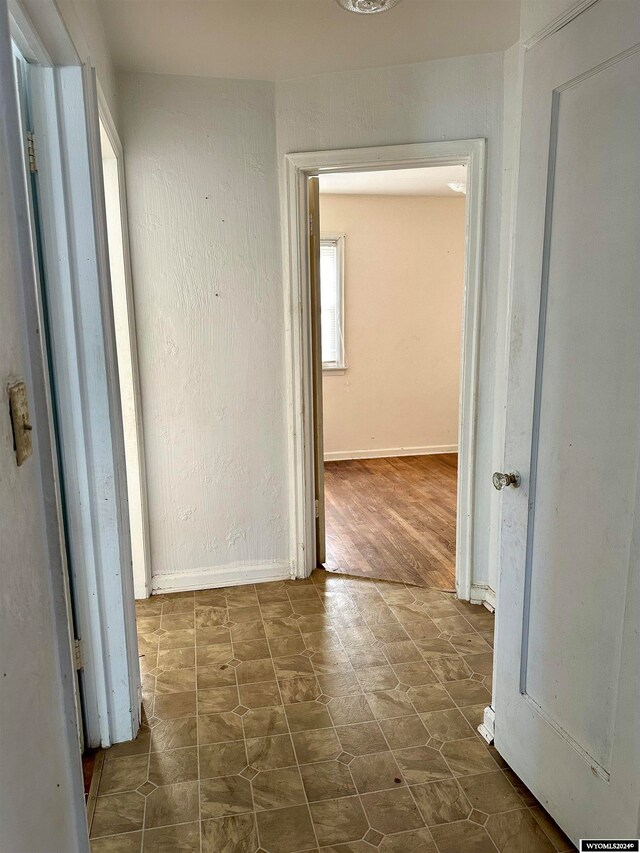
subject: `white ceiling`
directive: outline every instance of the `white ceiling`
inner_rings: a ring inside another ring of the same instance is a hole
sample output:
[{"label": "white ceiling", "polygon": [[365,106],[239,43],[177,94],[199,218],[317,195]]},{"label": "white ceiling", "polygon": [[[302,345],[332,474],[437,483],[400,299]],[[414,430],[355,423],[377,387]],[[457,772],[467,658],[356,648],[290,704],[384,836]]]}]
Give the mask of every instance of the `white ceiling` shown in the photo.
[{"label": "white ceiling", "polygon": [[426,168],[326,174],[319,175],[320,192],[329,194],[394,195],[425,196],[444,196],[464,198],[464,194],[454,191],[447,184],[455,181],[466,183],[466,168],[462,166],[449,166],[447,167],[430,167]]},{"label": "white ceiling", "polygon": [[332,0],[98,0],[114,62],[119,70],[233,78],[280,80],[325,73],[419,62],[441,58],[505,50],[518,39],[520,0],[404,0],[395,8],[378,15],[357,15],[344,11]]}]

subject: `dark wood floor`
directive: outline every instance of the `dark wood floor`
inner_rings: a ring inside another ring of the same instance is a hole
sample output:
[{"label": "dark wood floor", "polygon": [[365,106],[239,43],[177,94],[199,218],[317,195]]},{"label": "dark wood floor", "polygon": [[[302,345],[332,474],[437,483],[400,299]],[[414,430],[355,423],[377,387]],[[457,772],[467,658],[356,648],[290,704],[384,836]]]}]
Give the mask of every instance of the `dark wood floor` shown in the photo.
[{"label": "dark wood floor", "polygon": [[449,590],[454,590],[455,583],[456,494],[457,490],[457,454],[329,462],[325,463],[325,485],[327,558],[325,566],[328,570]]}]

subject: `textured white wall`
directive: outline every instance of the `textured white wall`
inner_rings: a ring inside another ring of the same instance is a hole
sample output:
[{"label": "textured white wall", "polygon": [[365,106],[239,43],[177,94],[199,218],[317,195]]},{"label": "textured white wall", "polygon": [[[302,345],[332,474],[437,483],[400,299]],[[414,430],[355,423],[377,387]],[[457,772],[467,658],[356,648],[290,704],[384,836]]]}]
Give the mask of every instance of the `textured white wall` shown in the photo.
[{"label": "textured white wall", "polygon": [[475,495],[476,508],[473,570],[475,583],[486,584],[489,573],[493,457],[492,434],[494,419],[494,377],[496,365],[496,335],[498,322],[502,169],[503,54],[484,54],[411,65],[318,76],[277,84],[277,115],[278,151],[281,165],[284,153],[294,152],[484,137],[487,141],[487,183],[484,255],[484,299],[481,315],[480,365],[481,379],[478,398],[478,432]]},{"label": "textured white wall", "polygon": [[285,332],[276,172],[287,152],[486,137],[488,154],[485,244],[485,297],[482,312],[480,367],[483,379],[479,393],[474,572],[481,583],[488,577],[494,379],[500,246],[503,68],[502,54],[487,54],[412,65],[325,75],[280,83],[274,84],[158,75],[123,75],[120,88],[123,141],[125,149],[147,461],[152,562],[154,575],[178,573],[185,585],[194,570],[212,567],[282,565],[289,560],[287,408],[283,354]]},{"label": "textured white wall", "polygon": [[147,470],[152,569],[156,585],[179,587],[203,576],[213,581],[212,569],[270,567],[288,570],[287,466],[285,412],[283,306],[275,144],[274,88],[272,83],[151,75],[125,75],[121,80],[121,111],[124,141]]},{"label": "textured white wall", "polygon": [[345,330],[347,369],[344,373],[325,371],[323,381],[324,449],[329,458],[348,458],[368,453],[392,454],[407,449],[426,452],[458,447],[459,390],[466,205],[464,197],[450,198],[371,195],[320,195],[320,219],[322,232],[345,233]]}]

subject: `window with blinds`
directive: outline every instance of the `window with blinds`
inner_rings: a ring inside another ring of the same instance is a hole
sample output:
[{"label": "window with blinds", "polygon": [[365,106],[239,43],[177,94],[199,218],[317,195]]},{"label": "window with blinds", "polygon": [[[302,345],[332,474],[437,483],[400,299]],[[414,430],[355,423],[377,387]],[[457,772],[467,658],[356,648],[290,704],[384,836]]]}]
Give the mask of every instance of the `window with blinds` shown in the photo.
[{"label": "window with blinds", "polygon": [[344,351],[343,299],[343,236],[336,237],[322,237],[320,245],[320,264],[321,344],[323,369],[341,369],[345,368]]}]

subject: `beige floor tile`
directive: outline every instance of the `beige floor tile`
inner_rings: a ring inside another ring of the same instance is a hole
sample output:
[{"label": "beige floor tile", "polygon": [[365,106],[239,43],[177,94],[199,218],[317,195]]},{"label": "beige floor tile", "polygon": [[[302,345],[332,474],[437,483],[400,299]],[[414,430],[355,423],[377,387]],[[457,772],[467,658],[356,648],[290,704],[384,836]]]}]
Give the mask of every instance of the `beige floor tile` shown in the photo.
[{"label": "beige floor tile", "polygon": [[411,791],[422,815],[427,825],[432,826],[466,819],[471,811],[471,807],[462,790],[454,779],[446,779],[439,781],[412,786]]},{"label": "beige floor tile", "polygon": [[231,602],[228,611],[229,621],[238,623],[247,622],[252,622],[261,618],[261,614],[260,609],[256,602],[256,605],[235,606],[231,606]]},{"label": "beige floor tile", "polygon": [[232,637],[228,628],[217,626],[211,627],[200,627],[196,629],[196,647],[214,645],[221,645],[228,644]]},{"label": "beige floor tile", "polygon": [[403,786],[403,776],[391,751],[380,753],[357,756],[349,763],[349,770],[355,783],[358,793],[368,793]]},{"label": "beige floor tile", "polygon": [[484,744],[476,737],[468,739],[449,741],[443,745],[441,752],[455,776],[467,776],[499,769]]},{"label": "beige floor tile", "polygon": [[193,716],[196,714],[196,691],[189,691],[187,692],[179,692],[167,694],[157,694],[155,698],[154,707],[154,715],[161,720],[165,720],[182,717]]},{"label": "beige floor tile", "polygon": [[143,848],[142,853],[200,853],[200,826],[199,821],[172,826],[145,830]]},{"label": "beige floor tile", "polygon": [[143,755],[119,758],[105,762],[100,779],[99,794],[103,795],[134,790],[146,780],[148,759],[147,753]]},{"label": "beige floor tile", "polygon": [[[440,853],[489,853],[495,853],[495,847],[486,831],[483,827],[469,821],[460,821],[460,822],[431,827],[431,831]],[[532,848],[530,853],[534,853]]]},{"label": "beige floor tile", "polygon": [[199,755],[200,777],[202,779],[239,774],[248,765],[245,741],[232,741],[199,746]]},{"label": "beige floor tile", "polygon": [[439,751],[423,745],[394,751],[394,756],[401,770],[408,785],[419,784],[451,777],[452,773]]},{"label": "beige floor tile", "polygon": [[300,654],[294,654],[281,657],[276,657],[273,662],[276,674],[279,679],[288,679],[300,676],[313,675],[314,671],[310,658]]},{"label": "beige floor tile", "polygon": [[311,659],[314,671],[320,675],[334,672],[338,672],[351,669],[350,661],[345,651],[338,649],[329,649],[327,650],[321,650],[314,653]]},{"label": "beige floor tile", "polygon": [[199,819],[199,808],[198,797],[199,783],[195,781],[190,781],[163,786],[156,789],[146,797],[145,828],[163,826],[195,821]]},{"label": "beige floor tile", "polygon": [[275,682],[275,671],[271,658],[261,659],[245,661],[239,664],[235,668],[236,676],[238,685],[265,682]]},{"label": "beige floor tile", "polygon": [[279,678],[278,681],[283,703],[286,705],[308,702],[316,700],[322,694],[318,681],[315,676],[301,676],[287,679]]},{"label": "beige floor tile", "polygon": [[243,622],[235,624],[230,627],[231,638],[233,643],[258,640],[262,640],[266,638],[266,633],[261,619],[255,621]]},{"label": "beige floor tile", "polygon": [[148,776],[150,782],[158,786],[181,782],[193,781],[199,779],[197,747],[186,748],[150,753]]},{"label": "beige floor tile", "polygon": [[337,761],[329,761],[320,763],[300,766],[302,780],[307,798],[310,802],[333,799],[356,794],[356,789],[348,766]]},{"label": "beige floor tile", "polygon": [[155,690],[156,694],[164,694],[194,691],[196,687],[196,672],[195,668],[181,668],[174,670],[166,670],[162,672],[157,676]]},{"label": "beige floor tile", "polygon": [[393,665],[394,672],[401,683],[414,687],[429,684],[437,683],[438,679],[428,663],[423,660],[404,663],[398,663]]},{"label": "beige floor tile", "polygon": [[538,853],[555,853],[555,848],[536,820],[528,809],[521,810],[491,815],[486,824],[486,829],[500,853],[527,853],[534,850]]},{"label": "beige floor tile", "polygon": [[158,645],[159,650],[165,650],[185,648],[189,648],[195,646],[195,630],[191,629],[170,631],[160,637]]},{"label": "beige floor tile", "polygon": [[456,709],[426,712],[420,716],[431,736],[436,737],[442,741],[461,739],[471,736],[473,731],[469,723],[462,713]]},{"label": "beige floor tile", "polygon": [[334,725],[344,725],[374,720],[374,715],[367,699],[363,694],[356,694],[354,695],[334,698],[326,705]]},{"label": "beige floor tile", "polygon": [[120,743],[113,746],[106,750],[105,755],[105,761],[109,761],[115,759],[129,756],[146,754],[149,752],[151,740],[151,730],[143,725],[140,730],[135,740]]},{"label": "beige floor tile", "polygon": [[399,749],[425,745],[431,736],[418,715],[414,714],[413,715],[379,721],[379,724],[388,743],[391,749]]},{"label": "beige floor tile", "polygon": [[167,670],[171,670],[179,668],[193,668],[195,665],[195,648],[188,648],[186,649],[178,649],[162,650],[158,652],[157,665],[163,669]]},{"label": "beige floor tile", "polygon": [[193,612],[184,612],[186,613],[163,614],[161,618],[161,628],[168,632],[193,629],[195,626],[195,618]]},{"label": "beige floor tile", "polygon": [[458,781],[472,807],[487,814],[492,814],[522,808],[523,802],[500,770],[471,776],[461,777]]},{"label": "beige floor tile", "polygon": [[223,687],[198,690],[197,701],[197,711],[199,715],[225,712],[232,711],[239,703],[239,696],[237,687]]},{"label": "beige floor tile", "polygon": [[202,853],[255,853],[258,844],[255,821],[255,815],[249,814],[236,815],[220,819],[203,821],[201,830],[202,840]]},{"label": "beige floor tile", "polygon": [[352,755],[360,755],[384,751],[388,749],[387,743],[377,722],[367,722],[353,725],[336,727],[336,731],[343,750]]},{"label": "beige floor tile", "polygon": [[239,685],[239,699],[242,705],[250,709],[273,706],[282,704],[282,700],[277,681],[265,682]]},{"label": "beige floor tile", "polygon": [[301,765],[333,760],[337,758],[343,751],[334,729],[329,728],[292,733],[292,738],[298,762]]},{"label": "beige floor tile", "polygon": [[233,644],[234,657],[238,660],[242,661],[246,661],[270,658],[271,654],[267,639],[259,639],[257,640],[250,640],[238,642]]},{"label": "beige floor tile", "polygon": [[285,734],[289,731],[284,706],[268,706],[262,708],[252,709],[242,716],[242,720],[244,731],[245,738],[252,738],[267,737],[276,735]]},{"label": "beige floor tile", "polygon": [[250,781],[238,775],[204,779],[200,783],[200,807],[202,819],[220,818],[232,815],[253,812],[253,802]]},{"label": "beige floor tile", "polygon": [[362,795],[361,799],[370,825],[374,829],[384,834],[389,834],[405,830],[418,828],[424,826],[424,821],[407,787],[397,787],[393,789]]},{"label": "beige floor tile", "polygon": [[491,648],[483,637],[474,631],[473,633],[457,635],[450,638],[451,645],[461,654],[465,655],[469,654],[484,653],[490,652]]},{"label": "beige floor tile", "polygon": [[422,828],[385,837],[378,848],[381,853],[438,853],[430,832],[427,828]]},{"label": "beige floor tile", "polygon": [[285,618],[263,619],[267,638],[277,638],[295,636],[299,636],[301,632],[297,620],[291,617],[283,617]]},{"label": "beige floor tile", "polygon": [[356,671],[357,678],[364,692],[368,693],[378,691],[392,689],[398,684],[399,680],[393,669],[389,665],[363,668]]},{"label": "beige floor tile", "polygon": [[232,712],[223,712],[209,715],[200,715],[198,718],[198,741],[200,745],[219,743],[229,741],[239,741],[243,740],[243,718]]},{"label": "beige floor tile", "polygon": [[279,637],[268,640],[271,653],[274,658],[283,658],[298,655],[306,649],[305,643],[301,636],[293,637]]},{"label": "beige floor tile", "polygon": [[355,673],[345,672],[347,673],[331,673],[318,676],[318,682],[322,693],[332,698],[336,698],[363,692]]},{"label": "beige floor tile", "polygon": [[97,797],[91,832],[92,838],[102,836],[132,832],[142,828],[145,805],[145,799],[137,792],[126,792]]},{"label": "beige floor tile", "polygon": [[408,695],[417,711],[422,712],[455,708],[455,703],[443,684],[428,684],[418,687],[413,687],[408,691]]},{"label": "beige floor tile", "polygon": [[271,853],[291,853],[316,849],[316,840],[307,805],[300,805],[281,809],[257,812],[256,816],[260,841],[263,848]]},{"label": "beige floor tile", "polygon": [[444,683],[454,681],[458,681],[469,678],[472,674],[472,670],[467,664],[462,656],[447,656],[433,659],[432,660],[430,666],[440,682]]},{"label": "beige floor tile", "polygon": [[194,621],[194,625],[197,629],[222,626],[228,619],[226,607],[206,606],[201,607],[196,604]]},{"label": "beige floor tile", "polygon": [[462,707],[474,704],[490,704],[491,700],[491,694],[479,681],[469,680],[464,680],[447,682],[444,686],[447,691],[458,707]]},{"label": "beige floor tile", "polygon": [[326,706],[316,701],[307,703],[300,703],[293,705],[285,706],[285,711],[287,719],[291,732],[296,732],[309,730],[326,728],[332,726],[332,720],[329,712]]},{"label": "beige floor tile", "polygon": [[209,666],[200,666],[197,668],[196,685],[198,690],[211,689],[209,688],[235,686],[237,682],[235,668],[226,663]]},{"label": "beige floor tile", "polygon": [[338,845],[363,838],[369,827],[368,822],[360,801],[359,797],[349,797],[345,798],[311,803],[310,808],[313,821],[318,840],[321,846]]},{"label": "beige floor tile", "polygon": [[264,810],[294,806],[305,803],[305,794],[299,770],[296,766],[259,772],[251,781],[255,806],[256,810]]},{"label": "beige floor tile", "polygon": [[91,853],[140,853],[141,849],[142,831],[101,838],[92,840],[90,845]]},{"label": "beige floor tile", "polygon": [[415,715],[415,709],[408,695],[400,690],[390,690],[386,691],[380,691],[366,694],[367,700],[372,711],[376,719],[380,720],[411,715]]},{"label": "beige floor tile", "polygon": [[230,643],[219,643],[221,644],[203,645],[199,645],[196,649],[196,663],[197,667],[227,664],[233,659],[233,649]]},{"label": "beige floor tile", "polygon": [[259,771],[277,769],[297,764],[290,734],[246,740],[248,764]]},{"label": "beige floor tile", "polygon": [[151,751],[153,752],[192,746],[197,745],[197,720],[195,716],[168,720],[161,722],[154,727],[151,733]]}]

